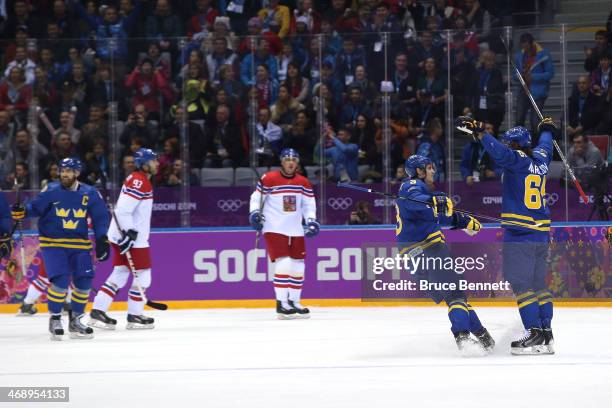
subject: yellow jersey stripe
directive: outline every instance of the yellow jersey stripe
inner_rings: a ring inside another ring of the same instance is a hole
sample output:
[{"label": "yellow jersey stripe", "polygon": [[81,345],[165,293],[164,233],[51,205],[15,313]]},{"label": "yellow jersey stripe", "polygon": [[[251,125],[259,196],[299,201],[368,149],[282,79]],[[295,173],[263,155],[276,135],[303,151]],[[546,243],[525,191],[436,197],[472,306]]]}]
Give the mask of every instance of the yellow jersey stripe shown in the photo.
[{"label": "yellow jersey stripe", "polygon": [[41,242],[40,247],[58,247],[62,248],[79,249],[84,249],[88,250],[93,248],[92,244],[86,245],[75,245],[59,243],[42,243]]},{"label": "yellow jersey stripe", "polygon": [[538,227],[534,225],[520,222],[518,221],[502,221],[501,225],[512,225],[519,226],[530,229],[538,231],[550,231],[550,226],[547,227],[543,226]]},{"label": "yellow jersey stripe", "polygon": [[48,237],[40,236],[38,241],[53,242],[61,242],[82,243],[90,243],[92,242],[88,239],[68,238],[52,238]]},{"label": "yellow jersey stripe", "polygon": [[530,221],[534,223],[539,223],[548,224],[552,221],[550,219],[538,220],[536,220],[532,217],[518,214],[510,213],[501,213],[501,218],[512,218],[521,220]]}]

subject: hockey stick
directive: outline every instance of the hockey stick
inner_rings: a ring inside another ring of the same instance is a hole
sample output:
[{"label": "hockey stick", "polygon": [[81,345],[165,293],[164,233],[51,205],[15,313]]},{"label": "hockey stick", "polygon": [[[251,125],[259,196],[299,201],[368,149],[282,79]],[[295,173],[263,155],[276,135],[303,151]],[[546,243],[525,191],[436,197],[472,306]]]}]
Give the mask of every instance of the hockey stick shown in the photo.
[{"label": "hockey stick", "polygon": [[[17,228],[19,237],[20,244],[20,253],[21,267],[20,269],[21,273],[16,275],[16,282],[19,283],[26,275],[26,271],[25,267],[26,259],[24,242],[22,220],[18,220],[13,228],[13,233],[16,227]],[[18,181],[17,175],[15,177],[14,184],[16,192],[16,204],[20,204],[21,189],[21,185]]]},{"label": "hockey stick", "polygon": [[[125,253],[128,263],[128,267],[133,277],[133,282],[136,286],[147,306],[157,310],[167,310],[168,308],[167,304],[162,303],[153,301],[148,299],[138,280],[136,273],[136,269],[131,255],[129,250]],[[109,200],[109,209],[111,213],[112,217],[120,231],[123,231],[120,225],[116,216],[112,205]]]},{"label": "hockey stick", "polygon": [[[267,198],[267,194],[266,193],[264,198],[262,177],[254,166],[251,166],[251,168],[257,177],[258,179],[258,184],[262,186],[261,187],[262,191],[260,193],[259,208],[259,212],[260,216],[263,216],[263,209],[265,202]],[[256,230],[255,245],[255,249],[258,249],[261,232],[259,229],[257,232]]]},{"label": "hockey stick", "polygon": [[[524,91],[528,97],[533,108],[541,121],[545,118],[536,103],[530,91],[519,70],[513,60],[508,44],[506,44],[505,39],[500,34],[500,38],[508,54],[510,62]],[[588,204],[589,201],[580,183],[576,177],[572,169],[569,165],[560,147],[555,139],[553,137],[553,144],[563,163],[565,168],[573,182],[584,204]]]},{"label": "hockey stick", "polygon": [[[336,185],[339,187],[347,188],[378,195],[393,199],[403,199],[409,201],[426,205],[433,206],[432,202],[409,198],[386,193],[374,190],[370,188],[363,187],[347,183],[340,183],[340,182]],[[485,219],[499,223],[511,224],[524,227],[525,225],[508,220],[505,220],[498,218],[486,215],[475,213],[468,211],[454,208],[453,211],[459,213],[471,216],[477,218]],[[544,224],[540,223],[536,223],[528,226],[542,227]]]}]

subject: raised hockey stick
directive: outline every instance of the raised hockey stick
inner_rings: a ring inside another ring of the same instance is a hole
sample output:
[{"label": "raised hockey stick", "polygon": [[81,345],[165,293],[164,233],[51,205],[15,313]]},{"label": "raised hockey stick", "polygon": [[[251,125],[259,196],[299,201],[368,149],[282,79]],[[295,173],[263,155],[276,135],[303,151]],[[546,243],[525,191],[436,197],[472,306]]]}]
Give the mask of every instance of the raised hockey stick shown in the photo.
[{"label": "raised hockey stick", "polygon": [[[148,299],[138,280],[134,263],[131,255],[129,250],[125,253],[128,263],[128,267],[133,277],[133,282],[136,286],[147,306],[157,310],[167,310],[168,306],[163,303],[153,301]],[[116,216],[112,205],[109,200],[109,209],[114,220],[119,230],[123,231],[120,225]]]},{"label": "raised hockey stick", "polygon": [[[434,204],[431,202],[404,197],[398,196],[394,194],[390,194],[374,190],[370,188],[363,187],[352,184],[339,182],[337,185],[339,187],[347,188],[378,195],[393,199],[402,199],[413,202],[432,206]],[[477,218],[485,219],[499,223],[512,224],[524,227],[525,225],[520,223],[502,219],[482,214],[475,213],[468,211],[455,208],[454,207],[453,211],[467,215]],[[541,223],[535,223],[531,226],[540,227],[545,225]]]},{"label": "raised hockey stick", "polygon": [[[505,41],[505,39],[500,34],[500,38],[508,54],[510,62],[524,91],[528,97],[533,108],[541,121],[545,118],[536,103],[526,83],[523,78],[521,73],[515,64],[513,60],[509,46]],[[573,182],[584,204],[588,204],[589,201],[580,183],[576,177],[572,169],[569,165],[560,147],[555,139],[553,137],[553,144],[563,163],[565,168]]]},{"label": "raised hockey stick", "polygon": [[[25,275],[26,277],[26,259],[24,242],[23,233],[23,229],[22,220],[18,220],[13,228],[13,233],[17,227],[19,237],[20,245],[20,258],[21,264],[20,273],[17,274],[16,279],[17,284],[21,281]],[[20,205],[21,191],[21,185],[18,181],[17,175],[15,177],[14,184],[16,192],[16,203]]]}]

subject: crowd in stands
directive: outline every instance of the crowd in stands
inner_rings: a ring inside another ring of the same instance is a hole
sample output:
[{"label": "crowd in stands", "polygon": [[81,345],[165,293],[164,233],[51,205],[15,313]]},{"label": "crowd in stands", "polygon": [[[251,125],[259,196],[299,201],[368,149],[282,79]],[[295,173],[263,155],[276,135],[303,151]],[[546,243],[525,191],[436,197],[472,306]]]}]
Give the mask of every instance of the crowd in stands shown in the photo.
[{"label": "crowd in stands", "polygon": [[[450,70],[454,115],[471,114],[489,123],[491,132],[497,135],[505,113],[506,80],[498,66],[505,48],[498,37],[505,17],[512,14],[511,3],[488,0],[287,0],[174,0],[15,0],[7,3],[7,12],[0,23],[2,80],[0,86],[0,188],[11,188],[14,180],[37,168],[42,182],[58,179],[56,161],[69,156],[79,156],[86,165],[82,178],[95,185],[108,181],[113,159],[119,163],[123,176],[134,170],[133,152],[144,145],[160,153],[161,171],[154,182],[162,186],[180,186],[183,168],[248,166],[254,154],[260,166],[276,165],[278,152],[288,146],[300,152],[303,167],[324,161],[334,164],[330,179],[359,181],[358,165],[370,165],[369,180],[382,179],[384,94],[390,97],[391,169],[397,169],[411,153],[427,154],[438,165],[438,182],[446,179],[445,104],[449,96],[446,73]],[[585,71],[569,101],[568,132],[573,135],[608,134],[612,131],[611,47],[606,30],[596,34],[596,45],[587,51]],[[540,106],[545,103],[554,69],[550,55],[529,33],[520,38],[520,49],[514,57]],[[460,171],[467,184],[499,177],[495,164],[482,155],[482,149],[467,142]],[[111,104],[117,105],[117,139],[121,145],[120,158],[111,155]],[[519,96],[517,123],[524,123],[529,111],[527,98]],[[185,125],[189,141],[189,156],[182,160],[180,139]],[[33,112],[40,129],[34,139],[31,126],[33,101],[41,109]],[[257,140],[254,153],[250,140]]]}]

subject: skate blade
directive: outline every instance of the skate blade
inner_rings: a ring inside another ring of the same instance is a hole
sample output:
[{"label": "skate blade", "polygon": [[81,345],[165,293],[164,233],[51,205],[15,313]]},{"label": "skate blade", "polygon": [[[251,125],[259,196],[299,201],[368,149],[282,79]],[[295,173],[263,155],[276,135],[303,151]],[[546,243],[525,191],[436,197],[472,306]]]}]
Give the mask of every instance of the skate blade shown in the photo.
[{"label": "skate blade", "polygon": [[289,315],[278,313],[277,316],[278,320],[293,320],[297,318],[295,314]]},{"label": "skate blade", "polygon": [[87,324],[89,327],[101,329],[106,330],[116,330],[116,325],[108,324],[105,323],[95,319],[90,319],[88,323]]},{"label": "skate blade", "polygon": [[36,313],[37,312],[33,313],[23,313],[19,312],[14,316],[19,317],[27,317],[34,316]]},{"label": "skate blade", "polygon": [[308,319],[310,318],[310,314],[308,313],[306,314],[297,314],[295,315],[295,319]]},{"label": "skate blade", "polygon": [[535,346],[521,348],[511,348],[511,355],[537,355],[554,354],[554,350],[550,347],[545,345],[539,345]]},{"label": "skate blade", "polygon": [[468,342],[464,343],[459,351],[461,357],[468,358],[474,358],[488,356],[486,355],[491,354],[478,342],[474,341],[472,342]]},{"label": "skate blade", "polygon": [[126,326],[126,329],[131,330],[147,330],[152,329],[156,326],[154,324],[146,325],[144,325],[136,323],[128,322]]},{"label": "skate blade", "polygon": [[50,333],[50,339],[53,341],[62,341],[63,339],[63,334],[56,334]]},{"label": "skate blade", "polygon": [[73,339],[92,339],[94,338],[94,334],[93,333],[89,334],[83,334],[74,332],[70,332],[70,338]]}]

